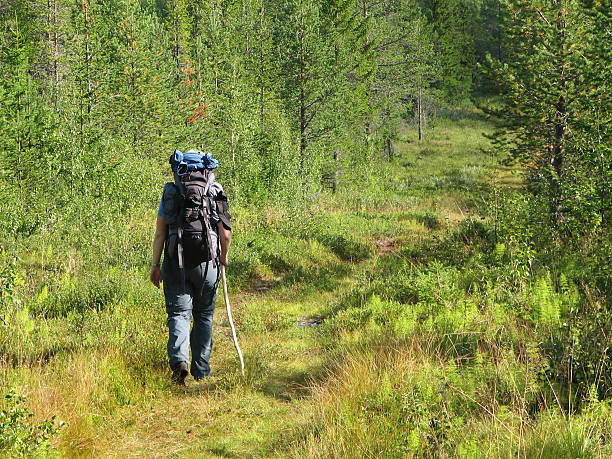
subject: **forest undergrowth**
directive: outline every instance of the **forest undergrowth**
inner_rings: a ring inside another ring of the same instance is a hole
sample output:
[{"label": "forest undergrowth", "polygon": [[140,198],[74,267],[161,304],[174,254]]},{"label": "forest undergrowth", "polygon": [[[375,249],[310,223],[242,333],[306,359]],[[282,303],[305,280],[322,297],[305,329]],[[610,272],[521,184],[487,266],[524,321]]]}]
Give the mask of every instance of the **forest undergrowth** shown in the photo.
[{"label": "forest undergrowth", "polygon": [[540,244],[546,230],[522,217],[530,203],[518,189],[519,174],[501,165],[481,133],[493,130],[487,121],[475,116],[439,121],[426,141],[418,142],[412,127],[393,146],[394,157],[371,175],[360,193],[323,194],[309,207],[234,208],[234,239],[228,271],[232,306],[246,365],[246,376],[241,378],[224,309],[216,310],[212,376],[201,383],[188,379],[186,388],[172,386],[166,360],[166,328],[162,294],[147,281],[155,208],[79,231],[67,224],[60,233],[40,231],[26,238],[2,241],[0,268],[1,315],[0,372],[7,397],[2,400],[0,452],[11,455],[190,457],[608,457],[612,455],[609,344],[610,324],[605,269],[607,240],[571,248]]}]

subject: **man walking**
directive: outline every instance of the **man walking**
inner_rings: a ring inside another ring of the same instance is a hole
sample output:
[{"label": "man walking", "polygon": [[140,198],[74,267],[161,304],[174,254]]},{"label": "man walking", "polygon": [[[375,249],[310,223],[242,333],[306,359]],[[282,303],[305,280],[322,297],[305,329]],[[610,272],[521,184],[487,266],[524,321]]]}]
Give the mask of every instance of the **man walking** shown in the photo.
[{"label": "man walking", "polygon": [[[231,242],[231,224],[227,198],[221,185],[216,181],[213,171],[219,163],[210,155],[192,149],[184,154],[177,150],[169,159],[176,181],[165,185],[157,216],[156,229],[153,245],[153,256],[150,280],[158,289],[162,279],[168,320],[169,337],[167,348],[173,382],[183,385],[189,370],[189,351],[191,347],[191,359],[190,372],[196,381],[210,374],[210,358],[212,347],[212,324],[220,272],[220,265],[228,266],[228,253]],[[163,264],[160,269],[160,262],[162,249],[164,253]],[[192,314],[194,324],[190,332]]]}]

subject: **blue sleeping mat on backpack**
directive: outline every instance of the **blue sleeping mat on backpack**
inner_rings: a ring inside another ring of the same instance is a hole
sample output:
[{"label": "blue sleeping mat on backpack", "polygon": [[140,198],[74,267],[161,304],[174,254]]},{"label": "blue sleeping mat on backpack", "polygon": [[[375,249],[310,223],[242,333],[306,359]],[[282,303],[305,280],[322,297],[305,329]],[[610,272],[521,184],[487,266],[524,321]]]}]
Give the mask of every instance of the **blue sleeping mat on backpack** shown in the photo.
[{"label": "blue sleeping mat on backpack", "polygon": [[209,153],[204,154],[200,152],[192,151],[184,153],[176,149],[171,156],[169,162],[173,171],[179,175],[183,175],[190,171],[206,169],[213,169],[217,168],[219,164],[217,160]]}]

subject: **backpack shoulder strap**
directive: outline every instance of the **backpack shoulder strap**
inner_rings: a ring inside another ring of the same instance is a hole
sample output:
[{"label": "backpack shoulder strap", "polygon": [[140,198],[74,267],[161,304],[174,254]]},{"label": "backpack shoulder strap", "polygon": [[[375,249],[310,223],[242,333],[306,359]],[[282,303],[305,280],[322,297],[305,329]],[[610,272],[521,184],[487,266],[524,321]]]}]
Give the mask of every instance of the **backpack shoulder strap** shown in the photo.
[{"label": "backpack shoulder strap", "polygon": [[206,179],[206,186],[204,194],[204,196],[208,196],[210,188],[215,182],[215,175],[213,171],[205,168],[204,175]]}]

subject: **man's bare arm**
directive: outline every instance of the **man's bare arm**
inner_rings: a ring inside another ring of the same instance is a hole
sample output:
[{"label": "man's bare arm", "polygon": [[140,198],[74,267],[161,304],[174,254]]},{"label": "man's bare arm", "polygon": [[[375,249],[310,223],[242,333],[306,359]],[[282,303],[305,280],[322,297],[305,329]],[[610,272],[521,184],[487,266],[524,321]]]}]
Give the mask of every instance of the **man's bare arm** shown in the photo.
[{"label": "man's bare arm", "polygon": [[224,266],[228,266],[228,254],[231,243],[231,231],[225,227],[222,222],[218,222],[218,232],[221,252],[220,257],[220,261]]},{"label": "man's bare arm", "polygon": [[158,289],[161,281],[161,271],[159,266],[162,252],[167,234],[167,225],[162,217],[158,216],[156,223],[156,230],[153,245],[153,256],[150,280]]}]

